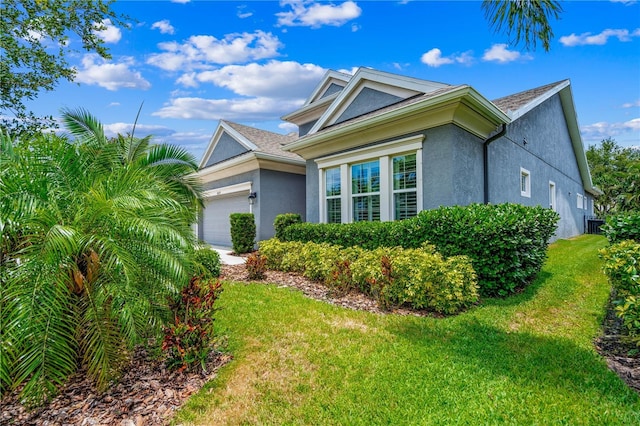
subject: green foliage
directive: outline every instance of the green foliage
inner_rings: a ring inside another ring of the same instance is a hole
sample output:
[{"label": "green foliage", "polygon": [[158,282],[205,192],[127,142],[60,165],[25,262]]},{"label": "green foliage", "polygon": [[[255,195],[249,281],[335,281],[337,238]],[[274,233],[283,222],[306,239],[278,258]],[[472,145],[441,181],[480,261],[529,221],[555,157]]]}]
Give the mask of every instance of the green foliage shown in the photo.
[{"label": "green foliage", "polygon": [[604,261],[603,270],[607,275],[615,291],[616,314],[621,318],[631,338],[640,346],[640,243],[628,240],[610,246],[600,251],[601,257]]},{"label": "green foliage", "polygon": [[247,258],[245,264],[246,269],[250,280],[263,280],[266,276],[266,264],[267,260],[265,256],[264,256],[259,253],[251,253]]},{"label": "green foliage", "polygon": [[230,227],[233,250],[238,254],[248,253],[254,250],[256,234],[256,226],[253,213],[232,213],[230,216]]},{"label": "green foliage", "polygon": [[56,388],[83,363],[99,390],[104,389],[116,378],[133,345],[160,335],[160,324],[171,315],[166,304],[167,297],[177,293],[188,279],[195,240],[190,226],[195,220],[200,191],[197,181],[189,177],[198,169],[195,160],[181,149],[158,149],[132,137],[107,140],[98,121],[87,113],[65,112],[64,119],[75,142],[48,133],[14,140],[1,134],[0,169],[0,315],[2,351],[0,358],[0,391],[21,386],[24,400],[35,405],[55,393]]},{"label": "green foliage", "polygon": [[375,298],[383,309],[387,309],[405,304],[417,309],[426,309],[436,312],[450,314],[458,312],[476,302],[478,298],[476,275],[468,258],[460,255],[446,259],[435,251],[434,247],[426,244],[417,249],[403,249],[399,247],[368,250],[356,246],[345,249],[339,246],[321,243],[280,242],[277,238],[261,242],[260,252],[268,258],[282,256],[282,261],[270,263],[270,265],[279,265],[279,269],[298,272],[311,279],[324,281],[334,294],[343,294],[352,290],[358,290]]},{"label": "green foliage", "polygon": [[609,138],[602,141],[600,146],[590,146],[586,152],[590,170],[594,185],[604,193],[595,199],[594,206],[597,213],[600,217],[605,218],[612,214],[640,211],[640,150],[632,148],[622,148],[613,139]]},{"label": "green foliage", "polygon": [[398,246],[406,248],[418,248],[427,241],[435,246],[437,250],[445,256],[465,255],[472,259],[482,294],[492,296],[505,296],[526,285],[534,278],[544,263],[548,241],[555,231],[559,218],[558,214],[549,209],[506,203],[497,205],[474,204],[465,207],[455,206],[423,211],[413,218],[395,222],[359,222],[347,224],[313,224],[307,223],[292,225],[283,231],[283,241],[297,241],[328,242],[346,247],[359,246],[368,249]]},{"label": "green foliage", "polygon": [[220,274],[221,265],[220,260],[220,256],[218,252],[207,247],[201,247],[194,249],[193,258],[195,265],[195,275],[199,275],[204,279],[218,278]]},{"label": "green foliage", "polygon": [[640,213],[629,213],[625,214],[611,215],[607,217],[606,222],[601,228],[610,243],[615,243],[627,240],[635,240],[636,242],[640,242]]},{"label": "green foliage", "polygon": [[294,213],[286,213],[277,215],[274,221],[275,238],[281,239],[282,234],[285,228],[293,224],[302,223],[302,218],[300,214]]},{"label": "green foliage", "polygon": [[562,8],[558,0],[540,0],[534,1],[512,0],[484,0],[481,7],[485,12],[485,16],[497,33],[506,27],[506,33],[512,44],[516,45],[522,42],[527,50],[535,47],[538,41],[542,43],[543,49],[549,51],[553,33],[550,22],[551,19],[559,19]]},{"label": "green foliage", "polygon": [[171,303],[170,307],[174,315],[174,322],[168,326],[164,327],[164,337],[161,349],[166,352],[166,362],[169,369],[176,369],[180,372],[190,369],[199,364],[204,372],[207,359],[212,349],[214,330],[213,326],[215,307],[215,303],[222,291],[222,283],[209,280],[202,280],[198,277],[192,277],[188,285],[183,288],[179,296]]},{"label": "green foliage", "polygon": [[[41,91],[52,91],[61,79],[73,81],[77,70],[67,62],[67,57],[77,54],[79,44],[86,52],[94,52],[108,60],[110,56],[103,40],[95,30],[107,29],[103,22],[109,21],[111,25],[122,28],[128,28],[127,17],[116,14],[111,8],[112,1],[60,0],[3,0],[0,5],[0,77],[2,92],[0,99],[0,116],[0,127],[11,130],[15,134],[26,131],[31,133],[48,127],[54,122],[51,116],[44,120],[29,113],[24,101],[36,98]],[[15,118],[9,120],[9,114],[13,114]]]}]

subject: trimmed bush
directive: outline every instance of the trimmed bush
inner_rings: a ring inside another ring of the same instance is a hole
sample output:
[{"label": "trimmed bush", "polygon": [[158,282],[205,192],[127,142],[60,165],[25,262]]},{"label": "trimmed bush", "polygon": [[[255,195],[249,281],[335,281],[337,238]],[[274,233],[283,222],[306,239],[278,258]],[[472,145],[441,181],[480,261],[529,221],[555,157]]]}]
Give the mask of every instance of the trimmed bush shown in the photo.
[{"label": "trimmed bush", "polygon": [[302,223],[302,218],[300,214],[294,213],[286,213],[277,215],[274,221],[275,238],[282,239],[282,234],[287,227],[291,225],[296,224]]},{"label": "trimmed bush", "polygon": [[232,213],[230,218],[232,246],[235,253],[240,254],[252,252],[254,248],[256,236],[256,227],[253,213]]},{"label": "trimmed bush", "polygon": [[373,250],[367,250],[357,246],[344,249],[338,245],[294,242],[282,242],[276,239],[260,242],[260,252],[269,259],[278,258],[283,260],[267,262],[276,269],[299,272],[312,279],[321,280],[337,295],[356,289],[375,298],[383,309],[406,304],[414,308],[449,314],[456,313],[476,302],[478,298],[477,282],[476,275],[469,259],[464,256],[456,256],[446,259],[429,244],[417,249],[387,248],[380,247]]},{"label": "trimmed bush", "polygon": [[631,338],[640,347],[640,243],[628,240],[610,246],[600,251],[601,257],[604,261],[603,270],[607,275],[615,291],[614,301],[616,313],[622,320]]},{"label": "trimmed bush", "polygon": [[622,214],[609,216],[606,220],[606,222],[601,228],[610,243],[615,243],[626,240],[633,240],[640,243],[640,213],[629,213],[627,214]]},{"label": "trimmed bush", "polygon": [[318,243],[329,242],[345,247],[358,246],[368,249],[398,246],[405,248],[418,248],[427,242],[434,245],[441,254],[447,257],[465,255],[472,259],[482,294],[486,296],[505,296],[526,285],[533,280],[545,261],[548,242],[555,231],[560,216],[555,212],[541,207],[529,207],[516,204],[506,203],[497,205],[474,204],[464,207],[458,206],[422,211],[414,218],[393,222],[361,222],[346,224],[295,224],[288,227],[282,232],[284,241],[310,241]]},{"label": "trimmed bush", "polygon": [[195,249],[193,256],[193,258],[195,265],[195,275],[200,276],[204,279],[218,278],[220,274],[220,257],[218,252],[207,247],[200,247]]}]

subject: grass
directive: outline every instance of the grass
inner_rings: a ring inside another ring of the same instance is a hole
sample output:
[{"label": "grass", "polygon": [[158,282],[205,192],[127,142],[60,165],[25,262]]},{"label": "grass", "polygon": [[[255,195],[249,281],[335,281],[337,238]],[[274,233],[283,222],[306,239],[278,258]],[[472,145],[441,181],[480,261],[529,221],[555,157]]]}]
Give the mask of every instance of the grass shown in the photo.
[{"label": "grass", "polygon": [[550,247],[549,259],[538,279],[522,293],[505,299],[485,299],[481,305],[457,316],[443,319],[374,314],[349,310],[306,298],[300,292],[274,285],[249,285],[228,282],[222,295],[217,320],[218,331],[228,336],[228,349],[236,358],[180,410],[174,422],[182,424],[489,424],[640,424],[640,399],[607,366],[593,348],[593,339],[599,334],[610,287],[601,271],[597,250],[607,244],[603,237],[583,236],[576,239],[557,242]]}]

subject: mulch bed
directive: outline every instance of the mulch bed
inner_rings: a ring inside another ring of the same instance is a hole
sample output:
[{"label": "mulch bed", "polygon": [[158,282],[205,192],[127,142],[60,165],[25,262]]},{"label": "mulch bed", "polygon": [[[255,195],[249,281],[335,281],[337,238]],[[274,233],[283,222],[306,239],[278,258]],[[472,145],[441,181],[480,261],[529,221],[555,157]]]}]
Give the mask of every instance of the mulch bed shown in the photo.
[{"label": "mulch bed", "polygon": [[[211,354],[205,372],[180,373],[168,371],[162,362],[149,357],[143,349],[138,349],[134,354],[131,364],[119,383],[101,395],[81,371],[73,376],[54,399],[44,406],[28,412],[19,402],[15,393],[1,400],[0,424],[9,426],[48,425],[91,426],[96,425],[147,426],[168,424],[174,413],[189,396],[196,392],[208,381],[216,377],[218,369],[233,358],[218,351]],[[433,313],[402,308],[386,311],[381,310],[373,299],[361,294],[351,293],[335,298],[324,285],[307,279],[298,274],[275,271],[267,271],[264,283],[275,283],[281,286],[299,289],[309,297],[351,309],[367,311],[380,314],[385,313],[426,316]],[[633,389],[640,392],[640,357],[628,355],[635,348],[622,340],[620,322],[609,308],[602,336],[596,340],[595,347],[606,360],[609,367],[614,371]],[[221,279],[248,282],[245,265],[222,265]]]}]

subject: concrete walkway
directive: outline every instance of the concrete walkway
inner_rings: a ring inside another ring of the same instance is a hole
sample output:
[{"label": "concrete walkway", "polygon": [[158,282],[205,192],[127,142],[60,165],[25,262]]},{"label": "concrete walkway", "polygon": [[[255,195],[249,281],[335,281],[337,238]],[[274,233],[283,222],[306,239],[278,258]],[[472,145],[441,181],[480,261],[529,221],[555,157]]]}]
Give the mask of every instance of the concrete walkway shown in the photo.
[{"label": "concrete walkway", "polygon": [[229,248],[216,246],[212,246],[210,247],[218,252],[220,256],[220,260],[222,264],[233,265],[245,264],[245,259],[239,256],[231,255],[233,249]]}]

